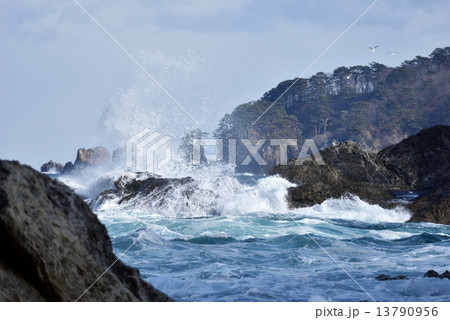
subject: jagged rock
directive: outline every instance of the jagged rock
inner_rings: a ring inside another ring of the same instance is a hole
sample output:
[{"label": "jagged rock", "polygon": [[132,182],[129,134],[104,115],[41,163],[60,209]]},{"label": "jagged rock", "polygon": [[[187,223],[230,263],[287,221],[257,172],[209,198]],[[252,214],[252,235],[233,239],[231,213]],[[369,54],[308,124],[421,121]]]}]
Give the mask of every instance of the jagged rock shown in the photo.
[{"label": "jagged rock", "polygon": [[143,173],[134,178],[131,178],[127,176],[123,176],[117,179],[114,183],[116,190],[107,190],[100,195],[107,196],[114,195],[120,199],[117,203],[121,204],[135,198],[146,198],[151,197],[163,201],[166,194],[176,186],[193,182],[194,181],[191,177],[181,178],[171,178],[173,179],[149,176],[147,174]]},{"label": "jagged rock", "polygon": [[409,137],[397,144],[386,148],[379,152],[378,157],[389,170],[395,173],[407,184],[416,189],[438,188],[449,184],[450,180],[450,126],[438,125],[431,128],[424,129],[415,135]]},{"label": "jagged rock", "polygon": [[50,160],[50,161],[46,163],[41,166],[40,171],[44,173],[60,173],[63,171],[64,167],[62,164],[54,162],[55,161]]},{"label": "jagged rock", "polygon": [[113,254],[111,243],[105,227],[100,223],[96,215],[92,213],[86,203],[66,186],[35,171],[31,168],[12,161],[0,161],[0,244],[0,301],[74,301],[81,297],[79,301],[171,301],[169,297],[141,279],[138,270],[125,265]]},{"label": "jagged rock", "polygon": [[450,280],[450,272],[447,270],[441,274],[440,274],[434,270],[428,270],[424,275],[424,277],[434,278],[438,278],[442,279],[446,278]]},{"label": "jagged rock", "polygon": [[120,205],[121,209],[128,208],[144,208],[148,210],[156,209],[162,212],[165,216],[189,218],[211,217],[217,215],[215,202],[219,195],[215,191],[224,181],[221,177],[218,178],[208,187],[201,186],[201,182],[190,177],[178,178],[163,178],[144,173],[130,174],[116,179],[114,183],[115,189],[106,190],[96,197],[89,200],[90,207],[95,211],[101,211],[106,200],[108,204],[108,210],[112,210],[110,204],[113,203]]},{"label": "jagged rock", "polygon": [[109,151],[103,147],[99,146],[98,147],[87,149],[82,148],[77,150],[77,156],[74,164],[76,168],[83,168],[88,166],[92,166],[101,165],[107,163],[111,159]]},{"label": "jagged rock", "polygon": [[450,224],[450,126],[439,125],[428,129],[421,130],[417,135],[409,137],[398,144],[384,149],[377,154],[365,150],[356,143],[348,142],[324,149],[320,153],[325,163],[323,167],[314,161],[305,161],[300,165],[296,165],[295,161],[290,161],[286,166],[279,165],[273,168],[270,173],[279,175],[299,185],[289,189],[288,200],[293,207],[309,206],[320,203],[329,198],[338,198],[350,193],[358,196],[363,200],[386,207],[392,206],[395,194],[401,191],[414,191],[421,195],[406,206],[414,213],[410,222],[417,222],[421,221]]},{"label": "jagged rock", "polygon": [[431,222],[445,224],[450,224],[450,126],[439,125],[431,128],[422,130],[416,135],[407,138],[396,145],[387,148],[381,151],[378,156],[388,169],[394,172],[406,183],[422,193],[416,200],[407,206],[414,214],[410,221],[417,222]]},{"label": "jagged rock", "polygon": [[427,271],[424,275],[424,277],[440,278],[438,277],[440,276],[439,273],[433,270],[431,270]]},{"label": "jagged rock", "polygon": [[431,193],[423,195],[411,203],[407,205],[407,208],[415,213],[410,220],[412,222],[429,222],[443,224],[450,224],[450,185],[444,190],[437,190]]},{"label": "jagged rock", "polygon": [[67,162],[64,166],[64,168],[62,172],[64,174],[68,174],[72,173],[75,169],[75,167],[73,163],[71,162]]},{"label": "jagged rock", "polygon": [[404,190],[408,188],[399,177],[385,168],[383,164],[378,161],[376,154],[363,149],[360,145],[353,142],[345,142],[338,145],[324,149],[320,153],[326,165],[321,165],[315,161],[304,161],[301,165],[297,165],[295,161],[291,161],[285,166],[280,165],[273,168],[270,174],[278,174],[299,186],[289,189],[289,199],[293,207],[310,206],[324,201],[330,198],[338,198],[350,193],[358,196],[362,199],[374,203],[386,202],[395,198],[388,190]]}]

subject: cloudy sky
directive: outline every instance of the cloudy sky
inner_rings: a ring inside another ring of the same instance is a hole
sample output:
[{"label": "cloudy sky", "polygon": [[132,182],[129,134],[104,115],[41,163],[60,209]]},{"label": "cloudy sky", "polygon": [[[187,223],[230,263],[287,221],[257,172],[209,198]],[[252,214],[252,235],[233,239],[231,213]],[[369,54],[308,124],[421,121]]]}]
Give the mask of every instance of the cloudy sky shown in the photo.
[{"label": "cloudy sky", "polygon": [[[36,167],[51,159],[61,162],[74,161],[76,149],[102,144],[112,149],[145,126],[174,136],[196,126],[189,116],[150,79],[124,51],[71,0],[0,0],[0,158],[18,160]],[[374,0],[311,0],[307,1],[287,0],[208,0],[77,0],[99,22],[136,61],[148,71],[197,122],[202,130],[213,131],[221,117],[239,104],[259,99],[264,93],[281,81],[299,76]],[[374,61],[393,66],[419,55],[428,56],[435,47],[450,46],[450,1],[380,0],[304,75],[309,76],[319,71],[330,72],[340,66],[364,65]],[[379,45],[374,53],[368,47]]]}]

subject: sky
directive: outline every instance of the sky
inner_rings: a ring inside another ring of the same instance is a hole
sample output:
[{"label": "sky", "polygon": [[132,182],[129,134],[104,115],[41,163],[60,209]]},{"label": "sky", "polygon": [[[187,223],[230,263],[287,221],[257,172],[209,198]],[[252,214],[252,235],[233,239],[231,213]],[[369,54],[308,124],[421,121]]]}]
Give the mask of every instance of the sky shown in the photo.
[{"label": "sky", "polygon": [[[300,76],[308,77],[320,71],[331,72],[339,66],[366,65],[374,61],[394,67],[418,55],[427,56],[437,47],[450,46],[450,1],[441,0],[422,1],[414,0],[380,0],[351,28],[305,73],[307,69],[375,0],[311,0],[307,1],[285,0],[278,1],[260,0],[165,0],[76,0],[102,25],[103,30],[72,0],[0,0],[0,159],[18,160],[37,168],[51,159],[63,163],[75,160],[77,148],[103,145],[111,151],[144,127],[172,136],[179,136],[188,130],[198,127],[204,131],[213,132],[222,116],[240,104],[256,100],[280,82]],[[375,52],[369,51],[369,46],[378,46]],[[104,29],[118,42],[112,41]]]}]

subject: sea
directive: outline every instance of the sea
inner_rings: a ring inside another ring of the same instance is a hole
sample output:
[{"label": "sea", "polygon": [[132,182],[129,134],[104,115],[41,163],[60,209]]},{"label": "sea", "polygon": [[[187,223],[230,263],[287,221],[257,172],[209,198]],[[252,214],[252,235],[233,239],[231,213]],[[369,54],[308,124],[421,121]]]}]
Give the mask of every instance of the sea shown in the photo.
[{"label": "sea", "polygon": [[[189,173],[196,181],[194,193],[187,193],[175,188],[165,196],[165,206],[155,206],[157,200],[139,199],[123,205],[114,199],[97,202],[87,199],[100,220],[108,230],[115,253],[125,263],[138,269],[144,279],[177,301],[434,301],[450,301],[450,279],[424,278],[424,273],[431,269],[441,273],[450,268],[450,226],[430,223],[407,223],[411,213],[405,208],[408,198],[400,199],[393,210],[367,203],[352,195],[337,199],[329,199],[315,206],[291,209],[286,200],[288,188],[295,185],[280,177],[237,173],[227,170],[200,169],[197,173]],[[94,188],[87,186],[85,179],[64,178],[58,178],[84,196],[93,196],[103,188],[96,183]],[[392,277],[403,276],[407,279],[380,281],[376,277],[383,274]]]}]

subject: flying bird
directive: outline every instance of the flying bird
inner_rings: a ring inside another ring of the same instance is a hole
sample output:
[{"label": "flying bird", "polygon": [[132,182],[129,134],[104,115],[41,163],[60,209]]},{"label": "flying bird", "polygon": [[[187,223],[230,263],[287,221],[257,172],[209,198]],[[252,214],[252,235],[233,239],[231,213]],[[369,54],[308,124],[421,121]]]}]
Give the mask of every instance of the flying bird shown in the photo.
[{"label": "flying bird", "polygon": [[373,48],[369,46],[369,49],[373,52],[375,52],[375,49],[379,46],[374,46]]},{"label": "flying bird", "polygon": [[398,53],[399,52],[391,51],[393,52],[388,52],[389,55],[394,55]]}]

